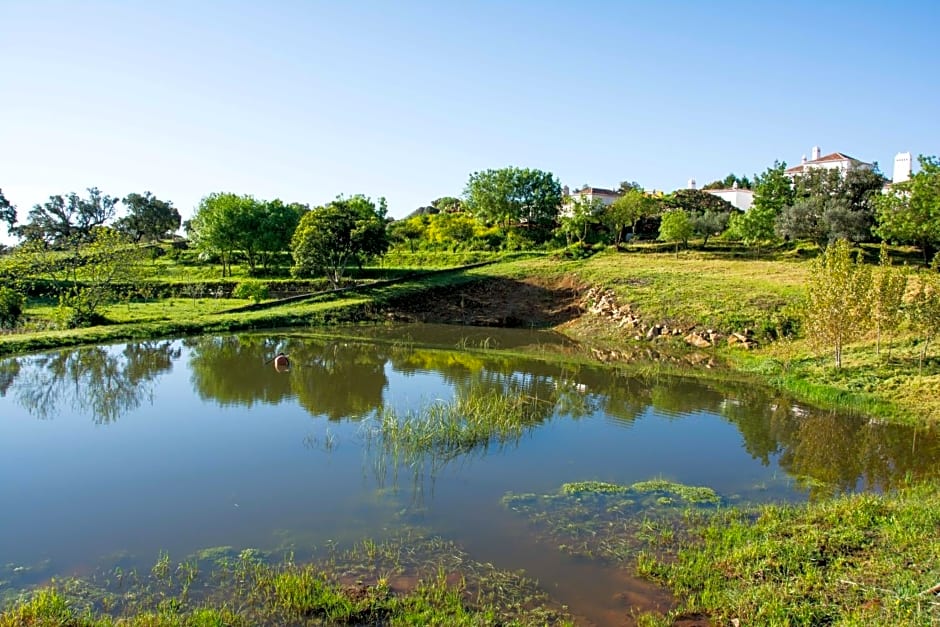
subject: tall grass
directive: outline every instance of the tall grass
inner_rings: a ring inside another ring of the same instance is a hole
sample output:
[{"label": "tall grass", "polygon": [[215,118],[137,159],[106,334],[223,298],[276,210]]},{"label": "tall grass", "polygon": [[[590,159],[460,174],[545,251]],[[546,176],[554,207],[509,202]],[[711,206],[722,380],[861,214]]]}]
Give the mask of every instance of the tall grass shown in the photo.
[{"label": "tall grass", "polygon": [[380,442],[382,448],[398,461],[413,463],[426,456],[435,460],[447,460],[474,450],[484,450],[493,444],[504,445],[517,442],[528,429],[544,420],[553,406],[551,402],[519,394],[506,395],[495,391],[460,395],[450,402],[436,402],[418,411],[401,414],[389,408],[384,408],[378,412],[374,422],[367,425],[367,434],[370,440]]}]

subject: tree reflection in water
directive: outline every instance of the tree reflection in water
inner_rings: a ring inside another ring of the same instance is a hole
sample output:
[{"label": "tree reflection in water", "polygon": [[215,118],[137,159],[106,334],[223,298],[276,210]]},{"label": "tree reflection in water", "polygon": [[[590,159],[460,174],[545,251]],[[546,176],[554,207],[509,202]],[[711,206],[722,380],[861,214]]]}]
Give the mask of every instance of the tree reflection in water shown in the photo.
[{"label": "tree reflection in water", "polygon": [[5,383],[7,390],[16,378],[15,398],[32,415],[41,419],[52,419],[67,409],[91,414],[96,425],[112,423],[129,411],[136,409],[145,400],[152,400],[152,383],[157,376],[171,369],[174,360],[179,358],[181,350],[175,341],[154,341],[127,344],[122,347],[92,347],[13,359],[17,366],[11,367],[5,361],[0,371],[11,380]]},{"label": "tree reflection in water", "polygon": [[[882,424],[862,417],[803,406],[779,392],[744,381],[703,381],[683,377],[643,376],[614,367],[556,363],[490,351],[435,349],[294,335],[283,337],[247,335],[131,343],[121,347],[97,347],[0,360],[0,397],[11,396],[37,418],[52,418],[68,409],[88,412],[97,423],[111,423],[153,396],[156,376],[170,370],[184,347],[190,350],[189,365],[193,386],[199,398],[227,405],[275,404],[291,400],[314,415],[336,420],[363,418],[384,408],[388,368],[402,374],[435,373],[448,393],[465,396],[493,392],[535,400],[538,414],[533,426],[553,418],[603,417],[629,428],[634,422],[654,415],[673,422],[707,414],[726,420],[739,430],[746,452],[766,466],[776,462],[815,498],[860,489],[892,489],[909,480],[940,475],[940,439],[937,428],[914,428]],[[290,355],[291,369],[277,373],[268,361],[280,350]]]}]

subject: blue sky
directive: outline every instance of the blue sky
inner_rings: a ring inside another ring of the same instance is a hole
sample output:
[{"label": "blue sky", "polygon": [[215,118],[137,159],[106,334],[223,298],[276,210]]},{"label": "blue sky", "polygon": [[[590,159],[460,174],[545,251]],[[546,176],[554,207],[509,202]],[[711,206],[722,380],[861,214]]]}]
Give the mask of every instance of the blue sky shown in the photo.
[{"label": "blue sky", "polygon": [[734,172],[751,176],[779,159],[794,164],[815,145],[878,163],[889,174],[895,152],[940,154],[935,34],[940,27],[940,3],[847,1],[766,3],[682,2],[189,2],[0,0],[0,187],[24,217],[31,206],[50,196],[95,186],[114,196],[147,190],[173,202],[187,218],[204,195],[221,190],[319,205],[342,193],[387,197],[391,216],[400,217],[442,195],[460,195],[471,172],[510,165],[550,170],[566,185],[615,186],[620,180],[636,180],[647,188],[672,191],[694,176],[701,184]]}]

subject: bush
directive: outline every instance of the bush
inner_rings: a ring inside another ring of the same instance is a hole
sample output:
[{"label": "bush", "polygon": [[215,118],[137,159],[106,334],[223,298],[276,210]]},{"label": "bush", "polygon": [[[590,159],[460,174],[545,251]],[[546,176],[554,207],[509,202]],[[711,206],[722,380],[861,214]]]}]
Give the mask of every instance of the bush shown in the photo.
[{"label": "bush", "polygon": [[14,328],[19,321],[22,315],[22,311],[25,304],[25,297],[17,291],[7,287],[0,287],[0,328]]},{"label": "bush", "polygon": [[255,282],[245,282],[237,285],[233,292],[233,297],[241,299],[250,299],[256,304],[269,297],[269,289],[266,283]]}]

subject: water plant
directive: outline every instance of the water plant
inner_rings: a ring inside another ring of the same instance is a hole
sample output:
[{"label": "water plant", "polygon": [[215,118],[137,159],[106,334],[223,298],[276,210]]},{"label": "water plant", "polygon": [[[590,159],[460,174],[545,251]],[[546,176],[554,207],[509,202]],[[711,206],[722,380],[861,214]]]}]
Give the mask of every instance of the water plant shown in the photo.
[{"label": "water plant", "polygon": [[[344,551],[335,551],[317,562],[297,563],[291,554],[280,561],[272,561],[264,553],[248,548],[234,555],[229,548],[201,552],[174,566],[167,553],[161,553],[150,574],[120,588],[115,585],[114,570],[98,573],[87,579],[56,580],[23,596],[0,613],[0,627],[22,627],[34,625],[62,625],[70,627],[154,626],[197,627],[272,624],[318,625],[361,624],[414,625],[418,624],[475,625],[506,624],[518,625],[571,624],[570,617],[525,576],[474,561],[456,545],[440,538],[408,534],[381,543],[367,539]],[[217,560],[210,569],[206,560]]]},{"label": "water plant", "polygon": [[416,412],[401,414],[387,407],[380,410],[373,420],[364,423],[367,442],[380,445],[381,450],[400,463],[415,464],[426,459],[436,462],[442,462],[475,450],[484,450],[492,444],[503,446],[515,442],[530,428],[546,418],[546,407],[551,410],[553,403],[520,394],[504,394],[495,390],[460,394],[453,401],[433,403]]},{"label": "water plant", "polygon": [[627,485],[597,481],[584,481],[563,484],[556,493],[543,495],[507,493],[501,501],[511,510],[524,515],[529,519],[535,532],[543,542],[569,554],[626,564],[630,563],[643,551],[654,550],[659,554],[673,552],[687,525],[685,521],[696,511],[708,510],[721,503],[720,497],[711,488],[682,485],[661,478]]}]

